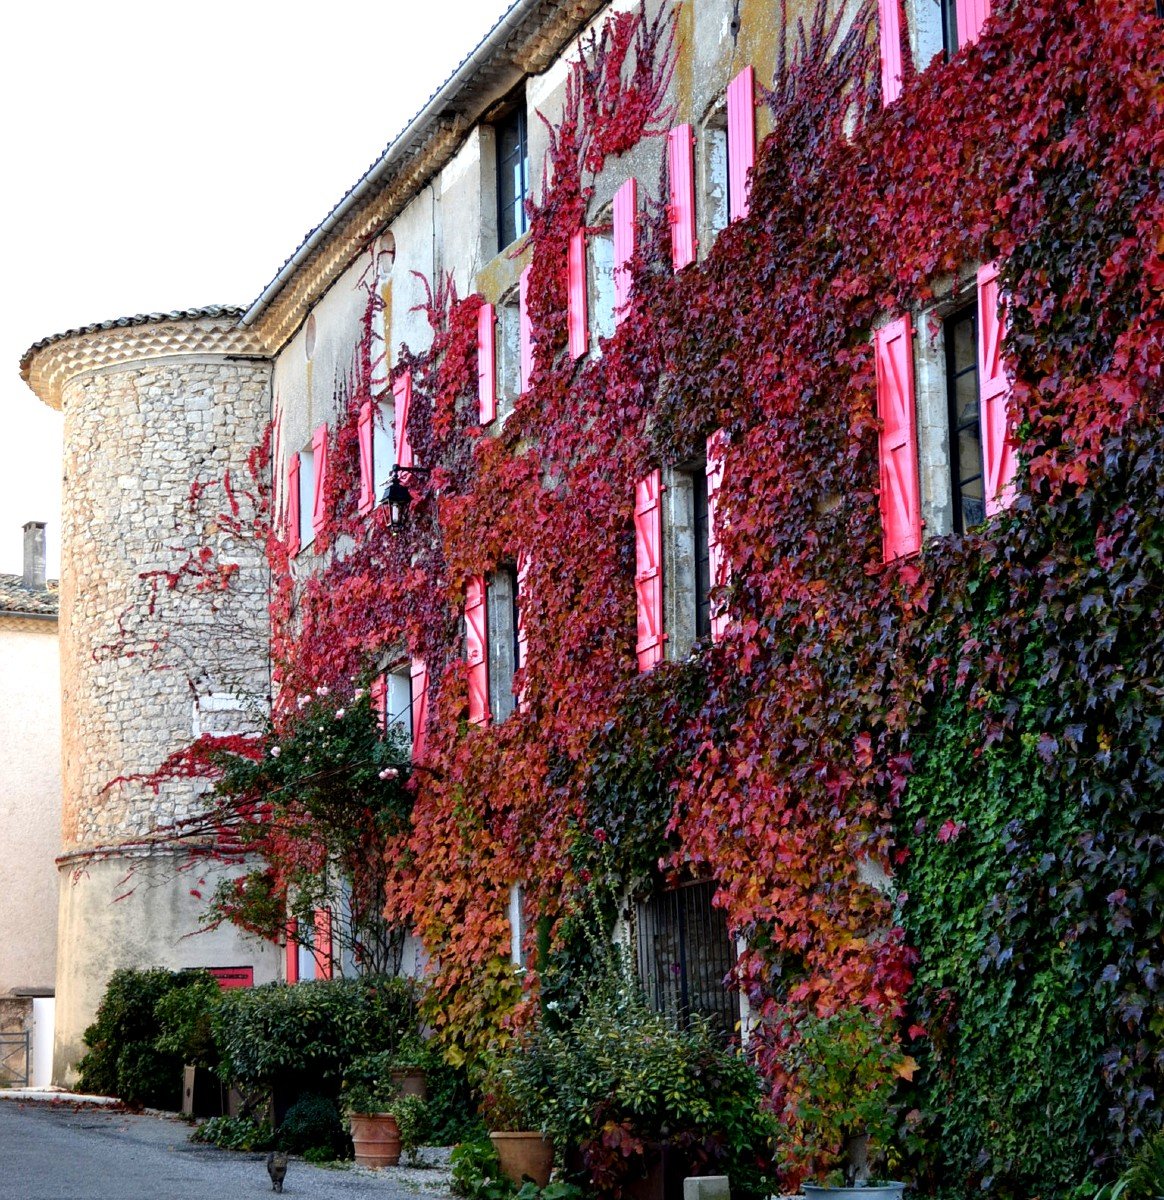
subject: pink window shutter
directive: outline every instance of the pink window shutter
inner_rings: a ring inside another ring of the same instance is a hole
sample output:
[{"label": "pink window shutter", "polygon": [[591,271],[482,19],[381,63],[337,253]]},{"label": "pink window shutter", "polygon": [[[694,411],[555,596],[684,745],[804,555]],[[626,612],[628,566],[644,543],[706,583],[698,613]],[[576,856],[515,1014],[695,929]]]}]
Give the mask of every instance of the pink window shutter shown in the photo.
[{"label": "pink window shutter", "polygon": [[588,325],[585,232],[577,229],[571,236],[568,247],[567,264],[567,310],[568,344],[571,357],[577,359],[585,354],[588,346]]},{"label": "pink window shutter", "polygon": [[497,416],[497,391],[495,325],[496,317],[494,304],[484,302],[478,311],[477,334],[479,417],[482,426],[491,423]]},{"label": "pink window shutter", "polygon": [[428,715],[428,696],[427,663],[422,657],[412,657],[410,670],[411,696],[412,759],[414,763],[422,762],[424,757]]},{"label": "pink window shutter", "polygon": [[879,439],[880,479],[880,505],[883,529],[883,557],[886,562],[920,551],[922,530],[920,512],[912,349],[912,324],[907,313],[875,334],[875,354],[878,415],[883,425]]},{"label": "pink window shutter", "polygon": [[997,263],[981,267],[978,273],[978,353],[980,425],[984,475],[985,512],[988,517],[1010,506],[1015,496],[1014,479],[1017,465],[1013,440],[1010,433],[1008,409],[1010,386],[1002,351],[1005,334],[1005,311],[999,296]]},{"label": "pink window shutter", "polygon": [[956,17],[959,48],[976,41],[980,35],[984,24],[991,12],[991,0],[956,0]]},{"label": "pink window shutter", "polygon": [[322,532],[326,518],[326,500],[325,491],[327,480],[328,426],[324,424],[316,428],[312,438],[314,492],[313,499],[312,522],[313,533],[318,536]]},{"label": "pink window shutter", "polygon": [[630,266],[635,250],[637,210],[637,181],[630,177],[616,192],[613,203],[614,278],[615,298],[615,321],[620,323],[630,299],[633,280]]},{"label": "pink window shutter", "polygon": [[379,674],[372,681],[370,687],[370,697],[372,709],[375,715],[378,729],[381,734],[385,734],[387,727],[387,681],[384,674]]},{"label": "pink window shutter", "polygon": [[285,982],[289,984],[299,983],[298,926],[298,921],[292,917],[287,923],[286,927],[284,948],[285,954]]},{"label": "pink window shutter", "polygon": [[413,454],[408,432],[408,425],[412,395],[412,375],[410,369],[397,377],[393,384],[395,415],[396,464],[401,467],[411,467],[413,463]]},{"label": "pink window shutter", "polygon": [[728,436],[725,430],[718,430],[708,437],[706,445],[706,470],[708,505],[708,548],[710,581],[712,589],[711,610],[711,634],[713,641],[721,640],[728,626],[727,605],[722,593],[730,581],[730,566],[719,537],[719,531],[722,515],[719,511],[718,494],[723,481],[724,459],[728,444]]},{"label": "pink window shutter", "polygon": [[754,68],[749,65],[733,79],[727,90],[729,197],[729,219],[733,221],[747,216],[749,209],[749,186],[748,175],[755,163],[755,139]]},{"label": "pink window shutter", "polygon": [[533,343],[533,327],[528,305],[528,292],[531,267],[527,265],[521,273],[519,283],[519,336],[520,344],[519,367],[519,388],[522,395],[530,390],[534,366]]},{"label": "pink window shutter", "polygon": [[656,469],[635,484],[635,508],[634,512],[636,563],[635,589],[636,593],[637,631],[636,652],[640,671],[647,671],[662,660],[664,651],[661,499],[662,487],[660,470]]},{"label": "pink window shutter", "polygon": [[669,216],[673,269],[677,271],[695,261],[696,238],[694,189],[693,130],[691,124],[683,124],[671,129],[668,134]]},{"label": "pink window shutter", "polygon": [[901,93],[903,75],[901,49],[900,0],[879,0],[882,103],[886,106],[894,102]]},{"label": "pink window shutter", "polygon": [[301,548],[300,537],[300,454],[296,451],[288,458],[286,472],[285,517],[286,521],[286,537],[289,555],[293,557],[299,554]]},{"label": "pink window shutter", "polygon": [[[517,653],[517,668],[523,670],[523,680],[528,658],[528,643],[526,621],[526,614],[528,591],[528,576],[530,564],[530,558],[527,552],[523,551],[518,553],[516,568],[517,594],[517,627],[516,631]],[[517,695],[519,711],[528,711],[525,697],[526,689],[524,683]]]},{"label": "pink window shutter", "polygon": [[368,401],[362,404],[359,411],[357,428],[359,452],[360,478],[359,512],[362,516],[372,510],[376,502],[374,482],[374,415],[372,402]]},{"label": "pink window shutter", "polygon": [[490,717],[488,686],[488,633],[486,583],[484,576],[472,576],[467,585],[465,611],[466,652],[469,698],[469,720],[471,724],[485,725],[489,723]]},{"label": "pink window shutter", "polygon": [[316,963],[316,979],[331,979],[333,975],[334,952],[332,918],[331,909],[321,908],[314,911],[314,956]]}]

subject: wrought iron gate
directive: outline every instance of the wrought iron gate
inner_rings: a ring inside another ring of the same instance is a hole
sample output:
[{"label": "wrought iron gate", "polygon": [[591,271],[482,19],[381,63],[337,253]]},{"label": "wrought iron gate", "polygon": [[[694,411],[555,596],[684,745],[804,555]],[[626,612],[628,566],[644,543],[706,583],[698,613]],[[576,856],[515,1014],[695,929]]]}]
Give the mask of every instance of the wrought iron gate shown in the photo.
[{"label": "wrought iron gate", "polygon": [[17,1032],[0,1033],[0,1087],[28,1087],[30,1071],[30,1035],[28,1030]]},{"label": "wrought iron gate", "polygon": [[705,882],[657,892],[637,906],[637,962],[640,978],[653,1006],[683,1024],[691,1013],[701,1013],[729,1037],[736,1036],[740,1013],[738,993],[728,990],[724,981],[736,962],[736,948],[728,933],[724,912],[712,906],[714,883]]}]

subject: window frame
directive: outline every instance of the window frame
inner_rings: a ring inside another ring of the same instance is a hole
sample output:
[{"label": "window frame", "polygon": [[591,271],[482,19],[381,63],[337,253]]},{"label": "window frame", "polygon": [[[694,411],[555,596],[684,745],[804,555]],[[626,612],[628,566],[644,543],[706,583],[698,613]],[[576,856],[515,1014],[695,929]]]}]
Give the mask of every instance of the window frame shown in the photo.
[{"label": "window frame", "polygon": [[[498,254],[516,242],[528,232],[529,220],[525,205],[531,196],[529,155],[528,117],[523,97],[516,105],[493,122],[495,142],[496,200]],[[503,183],[505,179],[517,179],[513,195],[507,199],[507,189]],[[506,133],[514,134],[514,144],[512,148],[505,145]]]}]

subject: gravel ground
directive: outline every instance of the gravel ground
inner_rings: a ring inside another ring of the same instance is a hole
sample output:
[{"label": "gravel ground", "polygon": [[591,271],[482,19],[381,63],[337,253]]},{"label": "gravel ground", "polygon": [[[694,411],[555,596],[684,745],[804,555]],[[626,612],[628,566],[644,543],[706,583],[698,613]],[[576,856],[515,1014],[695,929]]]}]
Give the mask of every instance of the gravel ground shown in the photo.
[{"label": "gravel ground", "polygon": [[[0,1200],[243,1200],[272,1195],[263,1154],[225,1151],[189,1141],[190,1125],[165,1114],[136,1114],[64,1099],[50,1101],[6,1098],[0,1094]],[[334,1168],[315,1166],[293,1158],[289,1165],[283,1194],[321,1200],[355,1200],[358,1196],[386,1200],[451,1200],[448,1185],[447,1152],[435,1151],[424,1153],[431,1166],[386,1168],[377,1172],[349,1166]]]}]

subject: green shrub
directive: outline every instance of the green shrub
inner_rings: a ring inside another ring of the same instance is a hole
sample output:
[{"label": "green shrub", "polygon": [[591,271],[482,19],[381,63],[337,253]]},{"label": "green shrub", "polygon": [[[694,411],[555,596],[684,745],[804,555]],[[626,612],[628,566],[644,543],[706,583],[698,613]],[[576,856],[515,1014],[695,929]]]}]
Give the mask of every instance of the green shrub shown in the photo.
[{"label": "green shrub", "polygon": [[111,976],[94,1021],[83,1034],[88,1051],[79,1064],[79,1086],[82,1091],[119,1097],[128,1105],[143,1105],[174,1110],[180,1107],[182,1082],[183,1048],[175,1027],[163,1046],[159,1040],[164,1031],[158,1005],[190,987],[197,996],[205,996],[204,977],[161,969],[142,970],[120,969]]},{"label": "green shrub", "polygon": [[186,982],[161,996],[154,1006],[159,1029],[156,1044],[160,1052],[180,1059],[183,1064],[209,1068],[216,1066],[219,1058],[213,1035],[212,1014],[223,994],[219,984],[208,972],[185,972]]},{"label": "green shrub", "polygon": [[314,1093],[305,1093],[291,1106],[279,1128],[276,1140],[279,1149],[293,1154],[305,1154],[310,1150],[325,1150],[328,1161],[350,1156],[350,1142],[344,1130],[338,1109],[332,1100]]},{"label": "green shrub", "polygon": [[473,1200],[584,1200],[588,1193],[573,1184],[559,1180],[552,1181],[544,1188],[538,1188],[536,1184],[527,1180],[520,1188],[501,1173],[495,1149],[488,1139],[477,1138],[458,1145],[453,1149],[450,1163],[452,1170],[452,1189],[455,1194]]},{"label": "green shrub", "polygon": [[560,1151],[575,1151],[581,1164],[572,1180],[604,1195],[644,1170],[654,1146],[667,1146],[686,1160],[693,1172],[728,1175],[733,1196],[766,1196],[771,1189],[771,1146],[776,1120],[763,1106],[760,1076],[739,1054],[722,1046],[706,1023],[696,1020],[686,1029],[675,1028],[664,1015],[651,1009],[626,964],[616,964],[588,997],[576,1018],[562,1030],[543,1027],[527,1044],[501,1062],[497,1072],[521,1110],[540,1114],[540,1127]]},{"label": "green shrub", "polygon": [[281,1087],[293,1092],[313,1090],[335,1098],[345,1069],[354,1058],[379,1049],[390,1053],[406,1034],[418,1026],[416,986],[407,980],[375,978],[308,982],[292,986],[273,984],[228,992],[213,1013],[214,1038],[221,1056],[220,1074],[230,1081],[246,1086]]},{"label": "green shrub", "polygon": [[271,1149],[274,1145],[273,1129],[268,1121],[257,1122],[247,1117],[218,1116],[207,1120],[191,1134],[191,1140],[216,1145],[224,1149],[250,1151]]}]

